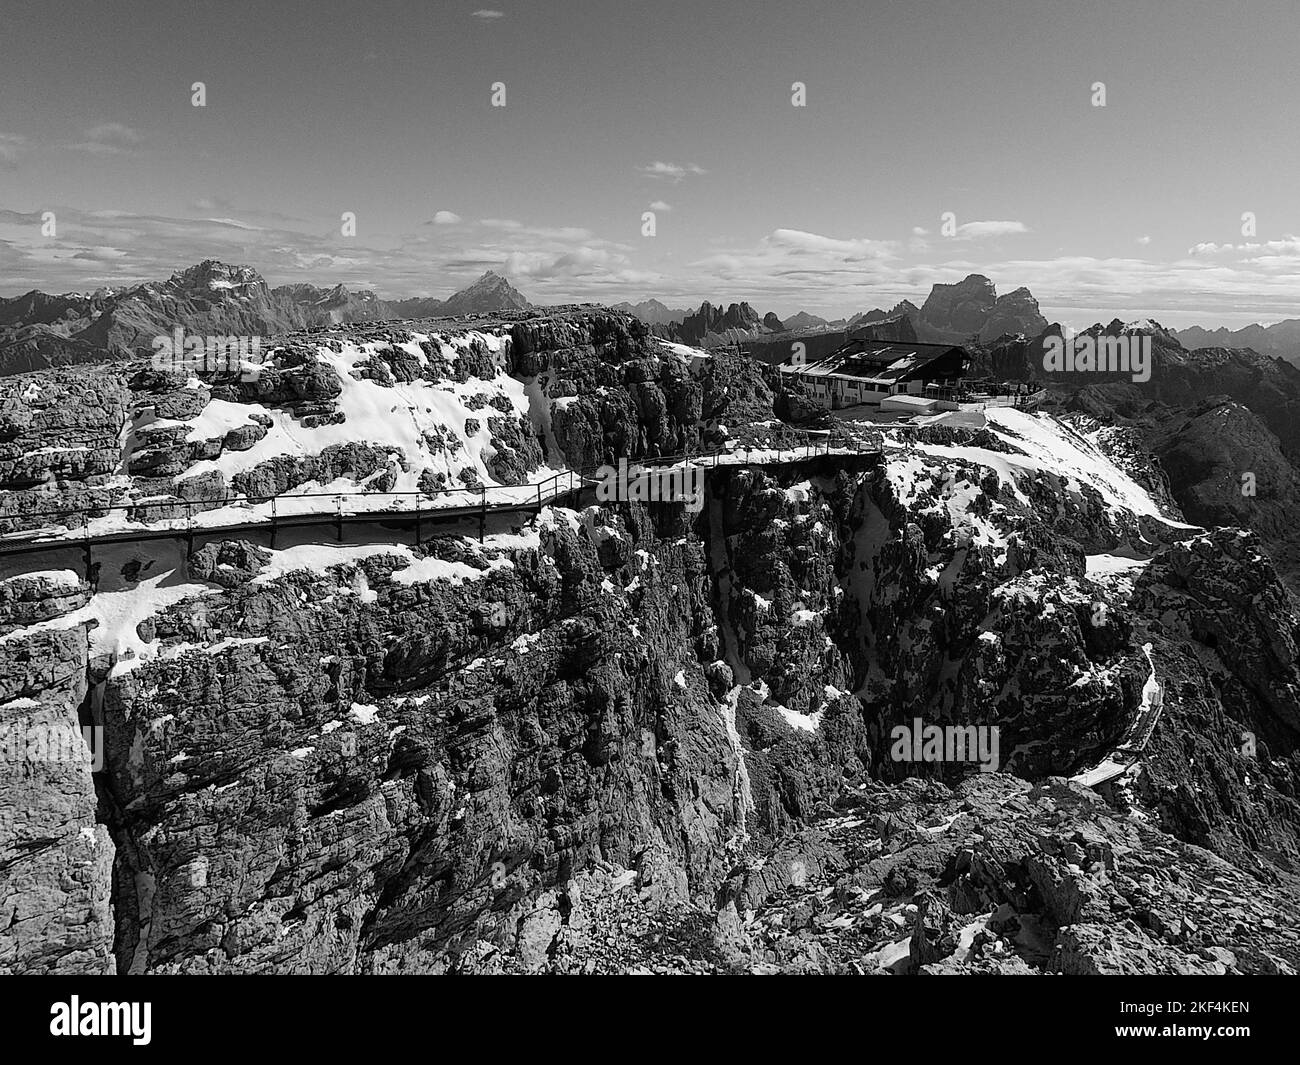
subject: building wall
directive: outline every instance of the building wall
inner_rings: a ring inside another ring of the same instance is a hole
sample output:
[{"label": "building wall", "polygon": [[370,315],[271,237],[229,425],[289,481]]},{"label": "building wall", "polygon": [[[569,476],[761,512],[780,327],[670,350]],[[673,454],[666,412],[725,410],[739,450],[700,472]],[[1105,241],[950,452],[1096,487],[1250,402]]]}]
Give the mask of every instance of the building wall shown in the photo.
[{"label": "building wall", "polygon": [[807,394],[815,402],[824,407],[833,408],[857,405],[863,403],[878,403],[885,397],[896,394],[921,395],[931,377],[928,372],[925,376],[898,384],[887,390],[879,390],[862,382],[800,374],[794,375],[804,386]]},{"label": "building wall", "polygon": [[[799,375],[798,379],[802,382],[809,397],[820,406],[834,408],[853,406],[864,403],[878,403],[884,398],[893,393],[874,389],[863,383]],[[920,392],[920,385],[918,381],[915,391]],[[910,391],[905,386],[897,391]]]}]

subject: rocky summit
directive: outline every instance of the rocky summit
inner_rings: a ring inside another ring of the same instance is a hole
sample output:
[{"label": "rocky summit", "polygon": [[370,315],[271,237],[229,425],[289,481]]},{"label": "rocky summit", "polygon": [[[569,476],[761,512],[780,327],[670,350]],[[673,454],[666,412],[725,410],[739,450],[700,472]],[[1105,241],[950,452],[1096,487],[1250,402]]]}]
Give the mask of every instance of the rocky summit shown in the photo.
[{"label": "rocky summit", "polygon": [[[1197,458],[1216,425],[1281,471],[1283,441],[1229,396],[1184,412],[1136,410],[1108,387],[1055,395],[1047,411],[996,405],[883,422],[842,417],[821,436],[800,427],[811,400],[774,369],[737,353],[658,338],[638,317],[593,307],[546,313],[522,307],[461,316],[292,326],[269,338],[258,358],[211,369],[129,355],[0,378],[0,722],[11,771],[0,782],[0,971],[11,973],[1293,973],[1300,964],[1300,627],[1294,597],[1269,548],[1287,537],[1280,506],[1235,507],[1214,486],[1232,457]],[[260,278],[207,265],[167,283],[188,308],[268,301]],[[685,455],[699,473],[694,495],[605,490],[618,463],[683,467]],[[921,315],[970,330],[999,319],[999,301],[984,288]],[[700,328],[763,324],[750,308],[704,305]],[[288,306],[366,302],[358,293],[293,289]],[[117,324],[125,295],[90,296]],[[1282,377],[1268,410],[1287,410]]]}]

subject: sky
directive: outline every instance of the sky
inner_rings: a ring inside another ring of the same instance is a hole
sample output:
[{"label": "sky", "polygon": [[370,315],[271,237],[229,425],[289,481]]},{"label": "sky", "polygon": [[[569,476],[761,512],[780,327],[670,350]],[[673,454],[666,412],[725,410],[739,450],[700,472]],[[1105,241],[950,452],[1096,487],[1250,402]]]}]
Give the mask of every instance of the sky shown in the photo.
[{"label": "sky", "polygon": [[[1028,285],[1048,318],[1080,329],[1096,320],[1154,318],[1168,326],[1249,324],[1300,316],[1300,90],[1295,1],[1107,0],[868,3],[863,0],[669,0],[653,3],[607,0],[213,4],[7,0],[0,46],[0,293],[83,291],[157,278],[208,257],[256,268],[272,285],[298,281],[374,289],[381,297],[446,296],[490,268],[504,274],[535,303],[659,299],[674,308],[747,300],[758,310],[837,317],[926,297],[932,284],[983,272],[1004,293]],[[194,106],[194,83],[203,82],[205,106]]]}]

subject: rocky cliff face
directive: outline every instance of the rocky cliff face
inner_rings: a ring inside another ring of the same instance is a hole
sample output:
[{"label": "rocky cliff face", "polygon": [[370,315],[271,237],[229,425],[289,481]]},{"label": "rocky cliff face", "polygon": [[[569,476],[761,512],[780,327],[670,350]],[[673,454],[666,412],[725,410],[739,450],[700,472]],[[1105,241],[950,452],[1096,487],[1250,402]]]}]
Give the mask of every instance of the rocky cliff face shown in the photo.
[{"label": "rocky cliff face", "polygon": [[[17,972],[864,971],[1277,971],[1296,966],[1296,736],[1299,726],[1296,617],[1276,573],[1252,536],[1185,525],[1145,450],[1097,422],[1002,410],[888,429],[881,450],[708,468],[702,507],[578,498],[470,524],[397,522],[264,532],[252,528],[96,548],[93,574],[75,547],[5,560],[0,575],[0,723],[86,723],[103,729],[103,769],[63,762],[0,794],[0,968]],[[117,374],[44,373],[0,383],[6,533],[49,524],[33,512],[76,500],[105,528],[121,502],[139,524],[183,517],[188,500],[236,497],[213,521],[306,496],[515,486],[555,471],[739,441],[773,458],[782,431],[765,378],[746,360],[660,344],[635,318],[579,313],[447,327],[361,325],[279,338],[256,380],[173,376],[126,366]],[[892,758],[891,729],[915,719],[1001,729],[999,772]],[[1153,676],[1165,700],[1143,759],[1107,803],[1062,778],[1102,762],[1144,713]],[[60,433],[75,442],[65,454],[42,450]]]},{"label": "rocky cliff face", "polygon": [[903,342],[913,342],[918,340],[913,318],[904,314],[892,317],[862,320],[848,329],[847,339],[860,339],[885,340]]},{"label": "rocky cliff face", "polygon": [[[1171,491],[1190,519],[1206,525],[1240,525],[1257,533],[1293,588],[1300,573],[1300,539],[1289,516],[1300,503],[1297,481],[1300,448],[1295,419],[1300,406],[1300,372],[1282,360],[1243,350],[1184,350],[1173,336],[1156,326],[1151,329],[1153,363],[1150,380],[1139,384],[1112,374],[1108,383],[1087,385],[1076,376],[1069,390],[1062,374],[1053,379],[1053,386],[1066,392],[1065,405],[1123,427],[1157,455],[1168,476]],[[1001,345],[1004,352],[1017,349],[1030,361],[1032,350],[1018,342]],[[1117,322],[1105,328],[1114,334]]]},{"label": "rocky cliff face", "polygon": [[988,342],[1006,334],[1025,334],[1029,336],[1039,335],[1048,323],[1041,314],[1037,302],[1027,288],[1020,287],[997,298],[979,332],[979,340]]},{"label": "rocky cliff face", "polygon": [[1048,324],[1039,311],[1037,302],[1027,288],[1022,287],[998,297],[992,281],[982,275],[974,274],[955,284],[936,284],[919,312],[920,324],[937,333],[935,339],[961,340],[976,336],[981,342],[990,342],[1005,334],[1024,334],[1030,337],[1037,336]]},{"label": "rocky cliff face", "polygon": [[920,312],[921,320],[930,327],[969,336],[980,331],[991,314],[997,299],[993,282],[982,275],[970,275],[959,283],[934,285]]},{"label": "rocky cliff face", "polygon": [[962,281],[952,284],[935,284],[921,308],[905,299],[887,311],[878,309],[850,318],[847,325],[848,335],[855,335],[864,325],[903,318],[910,322],[911,336],[898,338],[943,343],[970,343],[972,339],[989,346],[1007,335],[1034,338],[1049,327],[1029,289],[1022,287],[998,297],[993,281],[982,275],[970,275]]}]

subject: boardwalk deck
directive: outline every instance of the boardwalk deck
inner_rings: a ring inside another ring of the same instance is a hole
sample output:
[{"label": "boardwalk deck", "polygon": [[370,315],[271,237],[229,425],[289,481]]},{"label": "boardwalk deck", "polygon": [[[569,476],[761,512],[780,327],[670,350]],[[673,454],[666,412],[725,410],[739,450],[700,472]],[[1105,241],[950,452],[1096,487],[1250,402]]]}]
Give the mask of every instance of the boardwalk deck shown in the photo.
[{"label": "boardwalk deck", "polygon": [[[535,484],[447,490],[439,493],[379,492],[284,494],[257,501],[242,497],[187,501],[177,498],[162,498],[101,507],[75,508],[5,515],[0,520],[61,519],[57,525],[0,533],[0,557],[126,542],[217,537],[245,532],[312,526],[334,526],[341,540],[343,526],[359,524],[415,524],[418,534],[422,525],[477,518],[482,533],[488,516],[498,514],[539,513],[545,506],[576,497],[591,487],[593,470],[562,472]],[[806,433],[794,446],[706,451],[640,459],[634,464],[657,469],[687,463],[708,468],[782,465],[833,455],[880,457],[879,448],[838,444]],[[144,522],[133,517],[151,510],[185,510],[186,516]],[[111,520],[113,514],[123,515],[117,524]],[[223,521],[221,511],[233,512]]]}]

